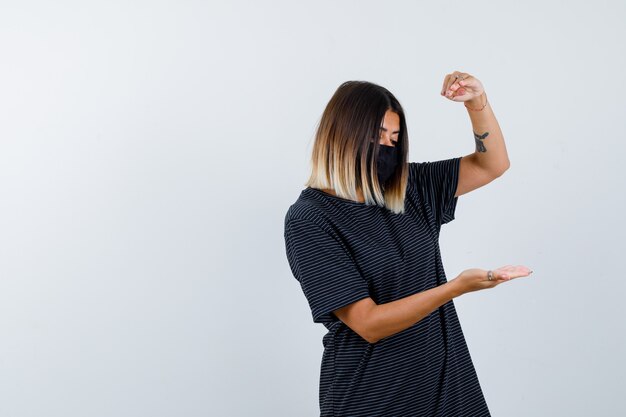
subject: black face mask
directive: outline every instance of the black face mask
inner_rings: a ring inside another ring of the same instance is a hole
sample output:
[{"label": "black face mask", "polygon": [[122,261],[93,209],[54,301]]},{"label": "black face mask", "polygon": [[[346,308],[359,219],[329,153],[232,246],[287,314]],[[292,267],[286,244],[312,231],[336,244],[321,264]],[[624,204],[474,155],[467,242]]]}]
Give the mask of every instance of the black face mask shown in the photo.
[{"label": "black face mask", "polygon": [[377,169],[378,179],[380,186],[384,185],[391,176],[392,176],[396,169],[398,160],[397,154],[399,150],[394,146],[389,146],[380,144],[377,162]]}]

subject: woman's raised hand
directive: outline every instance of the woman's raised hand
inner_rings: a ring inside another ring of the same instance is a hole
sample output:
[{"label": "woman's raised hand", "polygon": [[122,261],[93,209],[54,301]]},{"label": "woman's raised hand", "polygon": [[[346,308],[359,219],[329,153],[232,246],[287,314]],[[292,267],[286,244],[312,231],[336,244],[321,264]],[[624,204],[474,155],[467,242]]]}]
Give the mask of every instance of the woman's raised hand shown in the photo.
[{"label": "woman's raised hand", "polygon": [[515,278],[524,277],[528,276],[534,272],[531,269],[522,265],[508,265],[492,270],[492,280],[489,280],[489,271],[482,269],[474,268],[466,270],[449,282],[456,287],[456,291],[458,295],[474,291],[491,288]]},{"label": "woman's raised hand", "polygon": [[476,78],[470,74],[458,71],[454,71],[454,72],[445,76],[440,94],[445,97],[453,101],[464,102],[474,99],[478,99],[483,94],[484,90],[482,83]]}]

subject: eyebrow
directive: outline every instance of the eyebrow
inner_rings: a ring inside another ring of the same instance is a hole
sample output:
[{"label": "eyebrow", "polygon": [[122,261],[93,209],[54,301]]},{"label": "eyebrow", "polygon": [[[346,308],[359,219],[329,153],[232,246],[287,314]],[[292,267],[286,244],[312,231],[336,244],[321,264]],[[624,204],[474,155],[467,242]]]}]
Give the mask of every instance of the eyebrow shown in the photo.
[{"label": "eyebrow", "polygon": [[[380,127],[381,130],[386,131],[387,131],[387,129],[383,127]],[[399,133],[401,132],[399,130],[397,131],[392,132],[392,134]]]}]

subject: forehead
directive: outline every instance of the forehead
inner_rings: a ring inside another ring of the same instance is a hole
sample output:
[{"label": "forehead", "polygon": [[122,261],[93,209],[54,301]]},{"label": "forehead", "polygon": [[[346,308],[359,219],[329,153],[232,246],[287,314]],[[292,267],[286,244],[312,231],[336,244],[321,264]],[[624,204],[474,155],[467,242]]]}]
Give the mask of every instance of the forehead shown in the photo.
[{"label": "forehead", "polygon": [[384,116],[382,123],[382,127],[395,130],[399,129],[400,123],[400,118],[398,114],[391,110],[387,110]]}]

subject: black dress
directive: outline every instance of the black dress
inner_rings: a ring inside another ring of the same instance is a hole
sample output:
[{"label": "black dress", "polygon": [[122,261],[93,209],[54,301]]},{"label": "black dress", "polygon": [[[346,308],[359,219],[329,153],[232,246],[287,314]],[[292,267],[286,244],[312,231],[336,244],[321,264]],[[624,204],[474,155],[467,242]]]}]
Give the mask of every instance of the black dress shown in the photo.
[{"label": "black dress", "polygon": [[435,162],[409,163],[409,177],[404,214],[395,214],[387,209],[334,196],[313,188],[305,188],[286,214],[284,234],[288,261],[294,276],[299,282],[311,309],[314,322],[323,323],[328,330],[322,340],[324,348],[320,371],[319,400],[321,416],[414,416],[477,417],[490,415],[458,319],[453,301],[447,303],[407,329],[370,344],[337,318],[332,311],[369,296],[378,304],[391,302],[445,283],[446,279],[438,242],[441,225],[453,220],[458,197],[454,197],[457,188],[460,157]]}]

